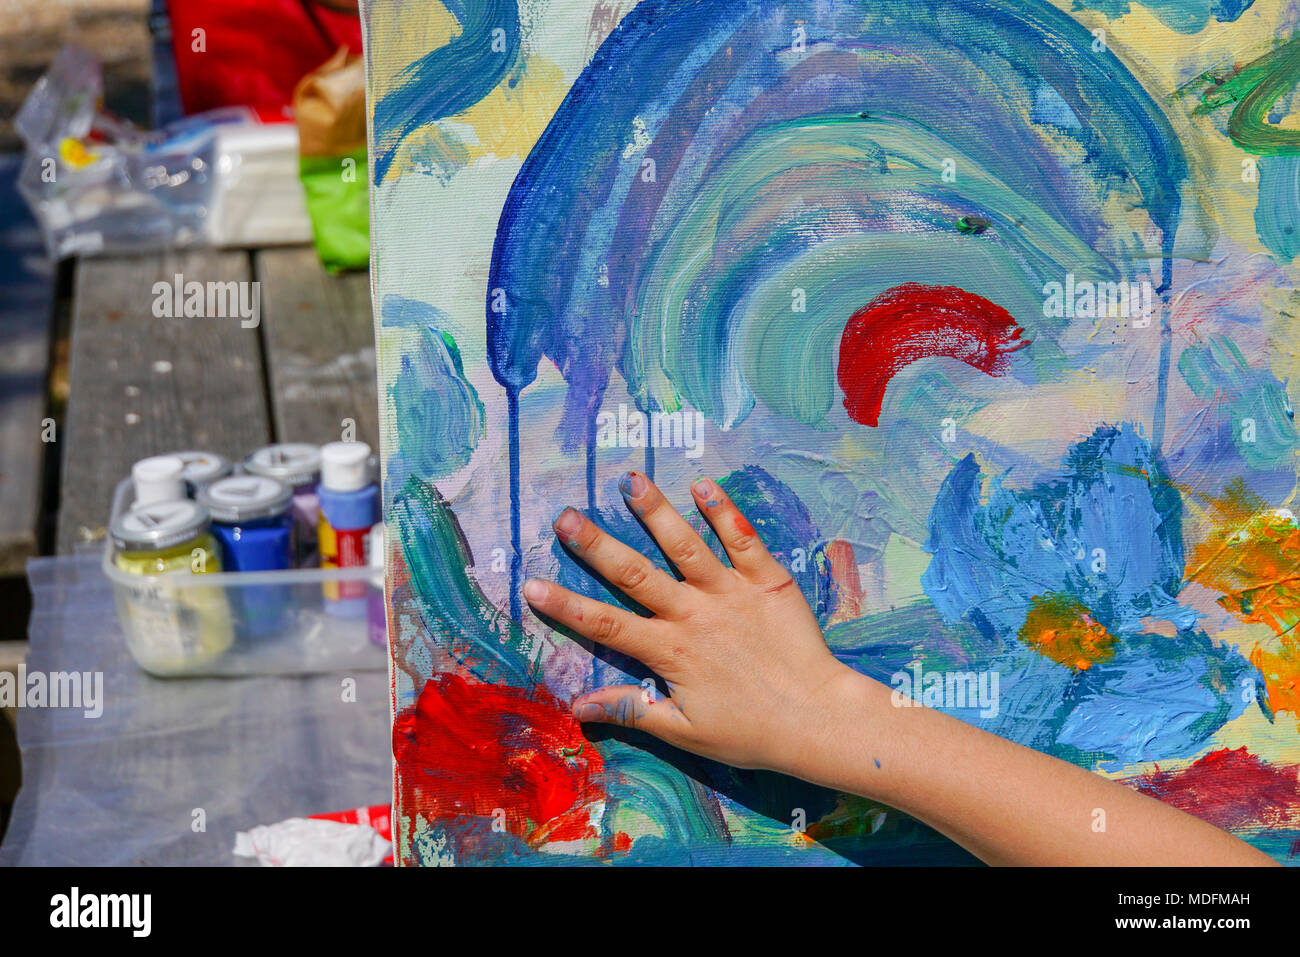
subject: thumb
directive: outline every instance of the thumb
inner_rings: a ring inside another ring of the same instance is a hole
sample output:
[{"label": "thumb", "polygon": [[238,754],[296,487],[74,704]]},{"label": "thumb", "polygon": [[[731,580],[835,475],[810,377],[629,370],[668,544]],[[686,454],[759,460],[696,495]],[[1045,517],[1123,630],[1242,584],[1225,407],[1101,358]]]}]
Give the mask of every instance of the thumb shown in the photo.
[{"label": "thumb", "polygon": [[580,721],[612,724],[640,729],[670,742],[676,733],[689,725],[689,721],[670,697],[663,696],[651,685],[616,685],[602,688],[576,698],[572,704],[573,715]]}]

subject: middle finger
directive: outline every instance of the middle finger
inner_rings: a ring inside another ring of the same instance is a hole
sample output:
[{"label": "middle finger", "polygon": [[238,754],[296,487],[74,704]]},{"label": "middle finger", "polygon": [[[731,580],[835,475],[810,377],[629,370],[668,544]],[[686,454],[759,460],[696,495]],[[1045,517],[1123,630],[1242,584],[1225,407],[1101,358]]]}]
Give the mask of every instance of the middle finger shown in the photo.
[{"label": "middle finger", "polygon": [[555,519],[553,527],[561,542],[588,565],[625,594],[656,615],[667,613],[679,605],[683,597],[681,591],[683,586],[657,567],[647,558],[606,533],[573,508],[566,508]]}]

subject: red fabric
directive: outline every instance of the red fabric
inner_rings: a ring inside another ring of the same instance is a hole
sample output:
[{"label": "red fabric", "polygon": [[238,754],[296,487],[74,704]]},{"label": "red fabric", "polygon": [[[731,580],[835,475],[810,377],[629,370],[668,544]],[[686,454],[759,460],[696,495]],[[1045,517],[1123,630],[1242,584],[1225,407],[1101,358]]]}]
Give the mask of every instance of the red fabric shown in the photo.
[{"label": "red fabric", "polygon": [[[342,45],[354,53],[361,54],[361,28],[358,13],[342,13],[310,0],[168,0],[181,98],[187,114],[224,106],[243,105],[253,108],[263,120],[284,119],[291,114],[292,94],[298,80],[326,61]],[[203,29],[206,52],[194,51],[194,30]]]}]

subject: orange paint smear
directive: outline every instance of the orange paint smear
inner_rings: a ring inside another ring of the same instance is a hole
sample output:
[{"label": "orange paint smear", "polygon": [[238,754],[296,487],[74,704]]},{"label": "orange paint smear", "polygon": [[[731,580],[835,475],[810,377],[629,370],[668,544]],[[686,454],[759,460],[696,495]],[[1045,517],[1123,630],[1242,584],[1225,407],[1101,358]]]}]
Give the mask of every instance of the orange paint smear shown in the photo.
[{"label": "orange paint smear", "polygon": [[1217,603],[1244,622],[1267,624],[1278,638],[1273,648],[1255,647],[1249,657],[1264,677],[1269,710],[1300,715],[1300,600],[1300,527],[1288,512],[1271,510],[1238,479],[1229,485],[1222,497],[1211,502],[1211,519],[1216,531],[1189,553],[1187,578],[1224,595]]},{"label": "orange paint smear", "polygon": [[1116,638],[1094,620],[1088,608],[1072,596],[1061,594],[1050,594],[1032,599],[1031,608],[1019,633],[1020,640],[1042,655],[1075,671],[1086,671],[1095,663],[1109,659],[1113,656]]},{"label": "orange paint smear", "polygon": [[748,520],[742,515],[737,513],[733,522],[733,526],[738,533],[745,536],[756,536],[756,531]]}]

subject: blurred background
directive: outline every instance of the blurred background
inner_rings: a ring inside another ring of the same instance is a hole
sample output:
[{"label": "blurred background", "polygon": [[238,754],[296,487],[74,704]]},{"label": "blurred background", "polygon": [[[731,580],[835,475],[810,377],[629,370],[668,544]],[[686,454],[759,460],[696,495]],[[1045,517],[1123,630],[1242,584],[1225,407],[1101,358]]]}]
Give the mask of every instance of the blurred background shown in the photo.
[{"label": "blurred background", "polygon": [[[18,673],[42,613],[28,577],[33,562],[45,562],[43,576],[103,551],[113,490],[139,459],[183,449],[206,449],[235,462],[267,443],[359,440],[378,445],[369,285],[363,74],[356,3],[344,0],[0,0],[0,672]],[[155,283],[181,276],[187,281],[260,287],[260,323],[253,329],[231,317],[159,322]],[[4,834],[22,778],[14,708],[0,717],[0,838]]]}]

